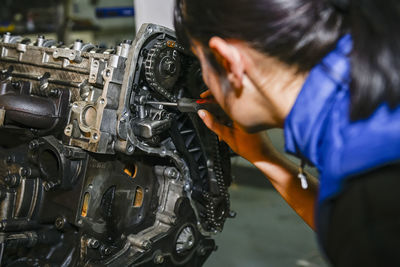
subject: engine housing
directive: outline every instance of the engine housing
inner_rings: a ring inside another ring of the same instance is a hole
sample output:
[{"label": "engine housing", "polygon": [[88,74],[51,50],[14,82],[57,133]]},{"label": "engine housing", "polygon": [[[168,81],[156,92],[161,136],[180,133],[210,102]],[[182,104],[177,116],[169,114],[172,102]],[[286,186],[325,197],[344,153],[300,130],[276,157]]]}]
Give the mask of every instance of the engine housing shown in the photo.
[{"label": "engine housing", "polygon": [[178,44],[172,31],[162,26],[147,24],[142,27],[134,41],[125,41],[113,49],[102,48],[77,40],[70,47],[39,36],[35,42],[5,33],[0,44],[0,263],[5,266],[201,266],[216,247],[212,235],[222,230],[226,219],[231,216],[228,189],[231,182],[229,148],[206,128],[195,114],[183,114],[174,108],[153,104],[157,101],[176,101],[183,97],[197,98],[205,88],[198,61]]}]

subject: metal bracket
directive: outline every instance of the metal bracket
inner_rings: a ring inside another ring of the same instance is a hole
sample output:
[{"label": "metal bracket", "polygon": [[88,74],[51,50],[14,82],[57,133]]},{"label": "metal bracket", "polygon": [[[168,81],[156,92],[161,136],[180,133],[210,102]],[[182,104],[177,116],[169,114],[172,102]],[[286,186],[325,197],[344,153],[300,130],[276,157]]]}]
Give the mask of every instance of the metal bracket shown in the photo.
[{"label": "metal bracket", "polygon": [[55,49],[55,50],[53,53],[53,57],[57,59],[58,58],[68,59],[69,60],[74,62],[79,63],[82,61],[81,52],[79,51],[67,49]]}]

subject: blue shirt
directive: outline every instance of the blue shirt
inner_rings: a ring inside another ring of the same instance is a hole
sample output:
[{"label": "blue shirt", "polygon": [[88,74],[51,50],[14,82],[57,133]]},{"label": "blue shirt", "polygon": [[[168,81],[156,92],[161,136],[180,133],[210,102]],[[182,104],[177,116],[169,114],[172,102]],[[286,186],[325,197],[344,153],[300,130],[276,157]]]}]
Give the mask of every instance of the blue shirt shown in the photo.
[{"label": "blue shirt", "polygon": [[387,104],[383,104],[367,119],[353,122],[349,120],[350,102],[350,95],[349,88],[351,76],[351,67],[349,55],[352,50],[352,40],[350,35],[346,35],[339,41],[335,50],[330,53],[316,66],[312,69],[291,111],[285,121],[284,131],[285,135],[285,147],[286,151],[306,160],[317,168],[320,173],[320,184],[319,203],[340,193],[343,188],[344,181],[350,177],[399,160],[400,156],[400,107],[391,110]]}]

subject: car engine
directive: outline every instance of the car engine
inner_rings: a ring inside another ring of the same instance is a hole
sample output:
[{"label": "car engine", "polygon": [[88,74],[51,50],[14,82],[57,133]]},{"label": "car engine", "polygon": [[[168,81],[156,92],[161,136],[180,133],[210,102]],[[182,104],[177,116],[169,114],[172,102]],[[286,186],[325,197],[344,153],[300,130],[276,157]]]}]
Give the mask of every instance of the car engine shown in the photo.
[{"label": "car engine", "polygon": [[222,231],[226,219],[235,215],[230,209],[228,189],[231,182],[229,148],[204,126],[196,114],[180,113],[177,109],[156,103],[163,101],[175,102],[184,97],[197,98],[205,90],[198,61],[177,43],[173,31],[158,25],[148,24],[142,26],[134,41],[127,40],[114,48],[107,49],[77,40],[70,46],[39,36],[36,40],[5,34],[0,44],[0,266],[201,266],[216,248],[213,235]]}]

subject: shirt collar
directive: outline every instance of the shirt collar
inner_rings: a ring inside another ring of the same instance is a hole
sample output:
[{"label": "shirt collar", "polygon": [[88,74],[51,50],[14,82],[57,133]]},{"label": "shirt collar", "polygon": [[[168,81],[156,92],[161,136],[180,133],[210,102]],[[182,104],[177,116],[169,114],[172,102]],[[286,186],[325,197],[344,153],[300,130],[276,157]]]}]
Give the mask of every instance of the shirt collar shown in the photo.
[{"label": "shirt collar", "polygon": [[338,41],[336,48],[332,51],[316,66],[312,69],[297,98],[295,103],[285,121],[284,134],[285,132],[285,148],[288,153],[295,155],[308,161],[320,169],[322,165],[321,158],[318,151],[320,144],[320,140],[326,127],[326,120],[333,104],[336,95],[340,89],[349,87],[351,69],[349,55],[352,50],[352,39],[350,35],[346,35]]}]

